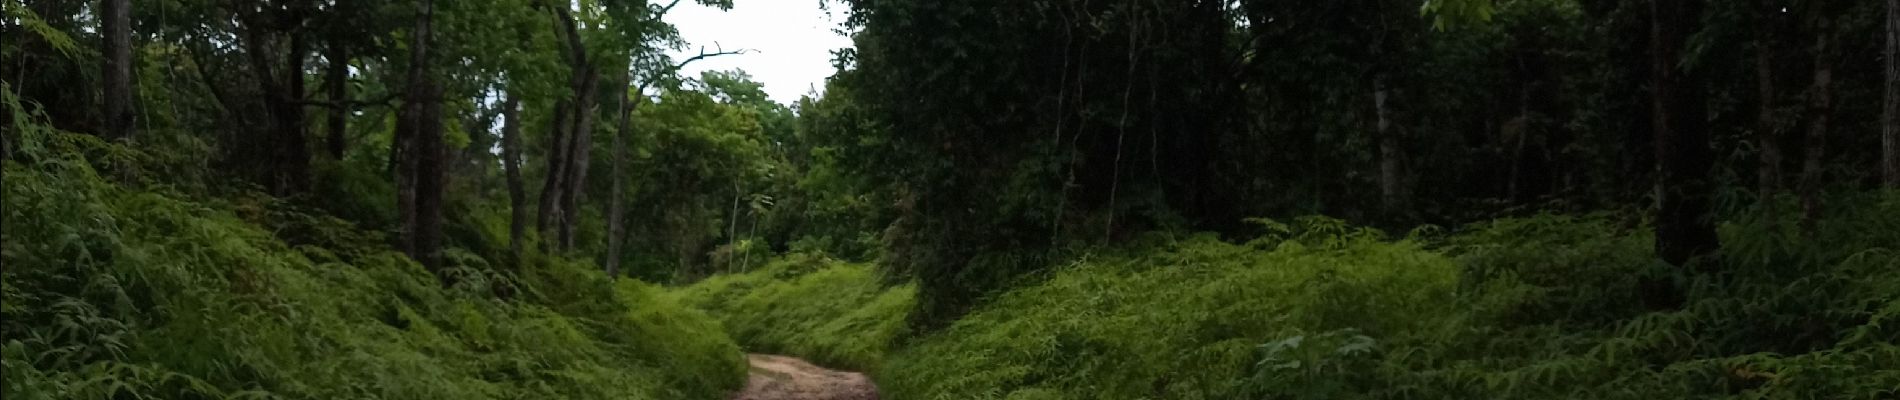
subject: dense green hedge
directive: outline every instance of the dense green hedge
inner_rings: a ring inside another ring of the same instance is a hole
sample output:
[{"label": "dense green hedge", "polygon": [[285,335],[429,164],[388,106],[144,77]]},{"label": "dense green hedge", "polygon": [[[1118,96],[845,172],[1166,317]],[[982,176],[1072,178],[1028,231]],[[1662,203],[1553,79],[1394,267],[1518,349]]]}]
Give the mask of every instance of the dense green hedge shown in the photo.
[{"label": "dense green hedge", "polygon": [[252,194],[188,195],[139,178],[151,175],[138,169],[153,155],[89,136],[57,132],[36,124],[15,104],[8,104],[15,117],[4,167],[4,229],[0,229],[0,311],[6,322],[0,332],[5,398],[267,398],[518,399],[522,398],[715,399],[744,382],[743,355],[707,315],[678,304],[658,288],[634,282],[610,283],[590,265],[538,257],[504,268],[465,251],[449,250],[455,284],[445,288],[436,276],[385,245],[382,238],[332,216],[303,212],[270,197]]}]

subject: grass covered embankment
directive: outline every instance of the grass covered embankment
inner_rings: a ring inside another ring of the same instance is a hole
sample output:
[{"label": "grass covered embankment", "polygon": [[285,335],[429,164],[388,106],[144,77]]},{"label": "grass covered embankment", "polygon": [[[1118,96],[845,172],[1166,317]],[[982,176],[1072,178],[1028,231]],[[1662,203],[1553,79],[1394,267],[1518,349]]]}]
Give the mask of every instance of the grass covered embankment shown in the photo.
[{"label": "grass covered embankment", "polygon": [[916,292],[911,284],[888,288],[881,284],[870,265],[845,262],[808,254],[790,254],[748,273],[718,275],[675,291],[681,302],[707,311],[721,321],[729,334],[753,352],[795,355],[829,367],[856,370],[869,370],[880,364],[896,342],[909,332],[904,317],[914,304]]},{"label": "grass covered embankment", "polygon": [[[1422,230],[1398,241],[1333,220],[1307,217],[1289,225],[1262,221],[1268,233],[1248,243],[1226,243],[1207,235],[1153,234],[1124,248],[1092,252],[991,300],[944,330],[906,339],[898,327],[906,314],[886,309],[915,295],[907,286],[881,292],[867,267],[848,264],[771,269],[709,280],[684,291],[687,302],[708,308],[747,346],[866,366],[889,399],[1554,398],[1893,398],[1900,391],[1900,295],[1900,197],[1890,193],[1844,197],[1808,239],[1790,222],[1738,218],[1723,226],[1726,260],[1721,274],[1685,277],[1654,261],[1646,228],[1605,216],[1549,216],[1497,220],[1445,235]],[[1652,313],[1643,303],[1645,277],[1682,280],[1689,290],[1680,309]],[[834,326],[875,326],[889,329],[845,331]]]},{"label": "grass covered embankment", "polygon": [[658,288],[634,282],[611,283],[591,265],[537,256],[518,265],[502,266],[463,251],[450,251],[452,286],[386,245],[383,237],[327,215],[299,211],[283,202],[259,194],[189,195],[156,183],[121,184],[155,154],[31,124],[16,104],[10,104],[15,119],[8,145],[18,146],[4,164],[4,235],[0,242],[0,316],[0,363],[4,363],[4,398],[214,398],[491,399],[550,398],[649,399],[716,399],[743,383],[746,371],[742,354],[707,315],[675,303]]}]

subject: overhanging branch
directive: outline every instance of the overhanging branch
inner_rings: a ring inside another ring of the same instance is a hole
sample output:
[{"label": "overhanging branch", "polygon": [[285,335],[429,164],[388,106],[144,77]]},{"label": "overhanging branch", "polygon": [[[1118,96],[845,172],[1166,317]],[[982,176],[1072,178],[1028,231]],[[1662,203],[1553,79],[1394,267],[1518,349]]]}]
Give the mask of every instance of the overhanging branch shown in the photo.
[{"label": "overhanging branch", "polygon": [[379,98],[368,100],[322,101],[306,100],[301,100],[293,102],[293,104],[304,106],[315,106],[333,109],[354,108],[376,105],[379,106],[393,106],[389,103],[403,96],[403,92],[391,92]]},{"label": "overhanging branch", "polygon": [[697,61],[714,57],[730,55],[746,54],[752,52],[752,50],[746,49],[741,49],[728,51],[715,47],[715,51],[710,53],[702,46],[698,55],[685,59],[656,71],[640,81],[642,82],[637,93],[643,93],[648,89],[649,85],[664,77],[672,75],[681,70],[688,65]]}]

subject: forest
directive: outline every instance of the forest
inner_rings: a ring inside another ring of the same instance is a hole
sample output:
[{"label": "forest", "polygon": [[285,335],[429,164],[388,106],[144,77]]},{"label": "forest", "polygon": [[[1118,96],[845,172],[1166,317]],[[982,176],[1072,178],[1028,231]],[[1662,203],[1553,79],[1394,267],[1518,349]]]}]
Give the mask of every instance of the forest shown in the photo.
[{"label": "forest", "polygon": [[[1900,399],[1900,0],[0,0],[0,395],[8,399],[1529,399]],[[699,71],[691,67],[753,51],[686,40],[676,15],[684,6],[737,10],[773,1],[816,3],[852,45],[831,52],[830,76],[795,102],[775,100],[758,74],[780,65]]]}]

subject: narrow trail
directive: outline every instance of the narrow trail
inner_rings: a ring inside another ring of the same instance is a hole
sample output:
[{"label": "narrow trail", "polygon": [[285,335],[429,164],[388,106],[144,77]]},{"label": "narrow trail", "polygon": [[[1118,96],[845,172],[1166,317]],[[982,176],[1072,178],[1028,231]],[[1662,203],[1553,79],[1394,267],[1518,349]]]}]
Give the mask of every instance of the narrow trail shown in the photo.
[{"label": "narrow trail", "polygon": [[761,354],[748,354],[750,373],[746,387],[732,396],[731,400],[878,400],[877,390],[869,378],[862,373],[839,371],[822,368],[800,359],[782,356]]}]

